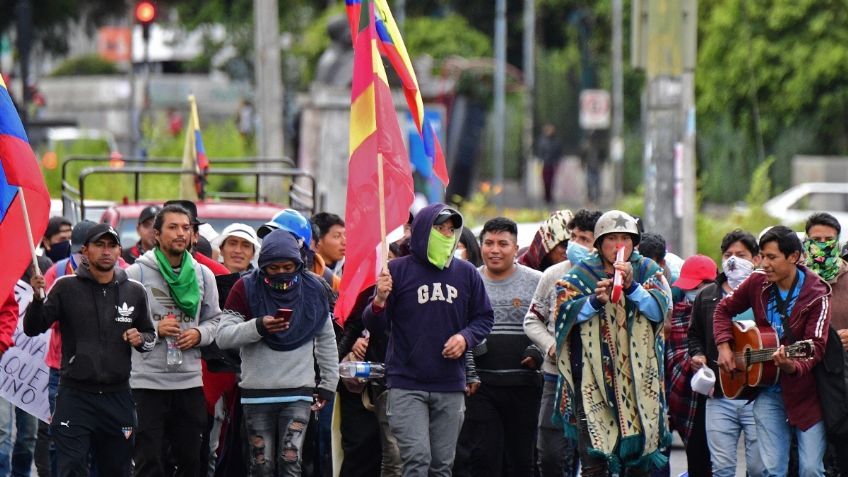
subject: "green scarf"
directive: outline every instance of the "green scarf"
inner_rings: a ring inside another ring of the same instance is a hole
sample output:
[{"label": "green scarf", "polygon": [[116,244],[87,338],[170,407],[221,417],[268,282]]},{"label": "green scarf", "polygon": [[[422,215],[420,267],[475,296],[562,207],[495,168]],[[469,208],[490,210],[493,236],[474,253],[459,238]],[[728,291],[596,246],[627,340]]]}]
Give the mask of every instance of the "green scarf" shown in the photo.
[{"label": "green scarf", "polygon": [[824,242],[815,241],[811,239],[804,240],[804,247],[806,254],[806,262],[807,266],[826,282],[830,282],[835,279],[839,271],[841,263],[840,250],[838,242],[836,239]]},{"label": "green scarf", "polygon": [[154,253],[162,275],[169,287],[171,296],[179,308],[192,318],[196,316],[200,303],[200,290],[192,259],[188,251],[185,251],[181,262],[179,274],[175,273],[170,263],[158,247],[155,247]]},{"label": "green scarf", "polygon": [[444,269],[449,260],[452,256],[456,241],[456,236],[447,237],[435,229],[431,229],[427,251],[427,256],[430,263],[440,269]]}]

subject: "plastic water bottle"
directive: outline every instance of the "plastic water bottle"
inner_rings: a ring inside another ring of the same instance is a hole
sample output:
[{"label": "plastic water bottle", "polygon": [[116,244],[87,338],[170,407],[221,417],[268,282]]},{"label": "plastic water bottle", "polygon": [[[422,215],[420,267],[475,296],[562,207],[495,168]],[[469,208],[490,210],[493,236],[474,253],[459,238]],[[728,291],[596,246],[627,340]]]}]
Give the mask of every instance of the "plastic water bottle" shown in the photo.
[{"label": "plastic water bottle", "polygon": [[339,366],[339,373],[341,378],[348,378],[371,379],[381,378],[385,376],[385,365],[382,363],[355,361],[350,361],[346,362],[341,362]]},{"label": "plastic water bottle", "polygon": [[[166,363],[169,371],[173,371],[182,364],[183,360],[182,352],[177,345],[177,336],[166,336],[166,344],[167,348]],[[163,318],[176,320],[176,316],[172,313],[170,313]]]},{"label": "plastic water bottle", "polygon": [[167,352],[167,366],[170,368],[175,368],[181,365],[183,361],[183,357],[181,349],[177,345],[177,336],[166,336]]}]

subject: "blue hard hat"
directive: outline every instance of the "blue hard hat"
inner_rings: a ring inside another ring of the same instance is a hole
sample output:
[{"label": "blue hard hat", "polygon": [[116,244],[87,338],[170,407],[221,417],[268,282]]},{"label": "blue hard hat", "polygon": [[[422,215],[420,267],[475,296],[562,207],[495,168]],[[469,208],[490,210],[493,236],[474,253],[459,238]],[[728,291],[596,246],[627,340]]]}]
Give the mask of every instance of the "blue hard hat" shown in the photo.
[{"label": "blue hard hat", "polygon": [[257,232],[258,238],[263,238],[272,231],[278,229],[284,229],[295,235],[298,239],[303,241],[302,246],[308,247],[311,242],[312,236],[312,228],[310,222],[299,212],[293,209],[284,209],[274,215],[271,220],[258,228]]}]

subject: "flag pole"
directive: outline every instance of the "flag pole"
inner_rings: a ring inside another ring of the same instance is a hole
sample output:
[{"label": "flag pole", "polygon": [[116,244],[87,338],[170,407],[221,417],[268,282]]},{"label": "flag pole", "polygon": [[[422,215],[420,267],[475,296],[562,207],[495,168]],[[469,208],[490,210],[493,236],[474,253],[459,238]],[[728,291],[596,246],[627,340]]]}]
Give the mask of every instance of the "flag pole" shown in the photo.
[{"label": "flag pole", "polygon": [[386,226],[385,200],[384,187],[383,158],[383,154],[378,152],[377,157],[378,187],[378,195],[380,222],[381,242],[381,270],[385,269],[387,265],[388,252],[388,248]]},{"label": "flag pole", "polygon": [[[31,253],[34,272],[35,276],[40,276],[41,272],[38,266],[37,258],[33,236],[24,194],[24,190],[20,185],[18,189],[22,211]],[[39,289],[37,291],[39,298],[43,298],[43,290]]]}]

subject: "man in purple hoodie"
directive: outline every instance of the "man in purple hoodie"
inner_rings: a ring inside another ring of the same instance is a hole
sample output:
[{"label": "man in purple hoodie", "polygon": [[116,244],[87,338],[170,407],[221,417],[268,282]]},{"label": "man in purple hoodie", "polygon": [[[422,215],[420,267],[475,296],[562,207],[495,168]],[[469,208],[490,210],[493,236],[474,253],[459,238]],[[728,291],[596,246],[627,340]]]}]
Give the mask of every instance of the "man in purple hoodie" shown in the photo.
[{"label": "man in purple hoodie", "polygon": [[438,203],[424,208],[416,215],[412,224],[411,255],[393,260],[378,278],[376,295],[362,316],[367,328],[373,332],[385,333],[389,337],[386,361],[388,395],[387,412],[390,427],[398,442],[403,463],[403,476],[450,476],[459,433],[464,417],[465,365],[464,353],[468,349],[479,344],[492,328],[494,317],[482,279],[473,265],[465,261],[451,259],[462,228],[462,216],[456,211]]}]

